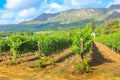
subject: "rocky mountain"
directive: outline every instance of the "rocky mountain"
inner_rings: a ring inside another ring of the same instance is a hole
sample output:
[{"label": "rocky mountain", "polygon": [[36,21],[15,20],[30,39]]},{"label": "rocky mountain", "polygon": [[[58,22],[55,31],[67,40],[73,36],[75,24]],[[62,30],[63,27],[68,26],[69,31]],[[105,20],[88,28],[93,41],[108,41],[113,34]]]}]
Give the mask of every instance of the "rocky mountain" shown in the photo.
[{"label": "rocky mountain", "polygon": [[32,20],[33,21],[45,21],[49,19],[50,18],[52,18],[56,16],[57,15],[59,14],[55,13],[57,14],[49,14],[51,13],[46,14],[48,13],[44,13]]},{"label": "rocky mountain", "polygon": [[120,4],[115,4],[117,5],[112,5],[109,7],[109,11],[114,10],[120,10]]},{"label": "rocky mountain", "polygon": [[7,28],[1,29],[2,28],[0,25],[0,30],[5,31],[31,31],[48,30],[60,30],[69,29],[73,29],[77,27],[84,27],[85,24],[89,22],[92,22],[92,20],[95,20],[97,24],[104,23],[104,21],[112,19],[120,19],[120,4],[115,4],[117,5],[112,5],[108,8],[86,8],[74,9],[61,12],[53,14],[49,13],[44,13],[34,19],[33,19],[29,21],[25,21],[20,23],[16,25],[8,25],[11,27]]}]

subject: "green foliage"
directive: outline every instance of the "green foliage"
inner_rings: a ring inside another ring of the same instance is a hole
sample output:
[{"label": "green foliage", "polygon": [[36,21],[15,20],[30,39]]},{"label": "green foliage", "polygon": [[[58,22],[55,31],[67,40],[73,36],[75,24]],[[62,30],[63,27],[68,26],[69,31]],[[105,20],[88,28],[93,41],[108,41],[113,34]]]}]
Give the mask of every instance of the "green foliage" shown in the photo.
[{"label": "green foliage", "polygon": [[120,31],[120,21],[115,19],[112,19],[107,21],[106,20],[105,24],[100,24],[95,30],[95,31],[97,35],[102,34],[110,34],[115,33]]},{"label": "green foliage", "polygon": [[74,66],[75,66],[75,70],[80,71],[82,65],[80,64],[82,63],[75,63]]},{"label": "green foliage", "polygon": [[52,36],[48,37],[44,36],[45,37],[41,36],[39,39],[40,44],[40,48],[41,52],[45,54],[46,55],[48,55],[62,51],[65,49],[70,47],[72,43],[72,40],[68,37],[64,36],[66,37],[62,37]]},{"label": "green foliage", "polygon": [[84,58],[86,58],[86,54],[90,51],[91,47],[92,39],[92,34],[91,36],[92,32],[92,31],[90,27],[90,24],[87,24],[85,28],[82,30],[76,30],[76,33],[74,33],[73,41],[72,48],[71,48],[73,51],[74,52],[80,55],[80,56],[82,60],[82,62],[80,63],[76,63],[75,65],[75,69],[79,71],[80,70],[80,66],[82,66],[82,72],[90,72],[90,68],[89,68],[87,59]]},{"label": "green foliage", "polygon": [[[10,51],[13,55],[13,60],[8,63],[11,65],[17,62],[16,61],[16,60],[20,54],[24,54],[24,53],[26,54],[30,52],[34,52],[39,50],[37,49],[40,48],[40,51],[39,52],[47,56],[48,55],[49,55],[61,52],[62,51],[67,48],[71,47],[72,44],[72,48],[74,52],[78,54],[82,57],[86,57],[84,56],[89,52],[91,45],[92,39],[91,35],[92,31],[90,28],[90,24],[86,25],[85,29],[79,29],[74,31],[73,34],[71,31],[70,35],[68,34],[52,35],[47,35],[49,34],[41,35],[43,34],[37,35],[29,34],[29,35],[26,33],[20,34],[18,33],[10,35],[7,40],[4,41],[0,40],[0,51],[3,52]],[[48,58],[44,56],[38,56],[40,57],[38,61],[35,65],[35,66],[40,67],[45,67],[46,61],[47,63]],[[79,67],[82,66],[83,70],[83,71],[88,72],[89,72],[89,70],[88,65],[87,67],[83,61],[81,64],[80,62],[80,66],[78,65],[77,69],[81,68]],[[83,52],[81,51],[80,46],[81,46],[80,42],[80,38],[84,39],[83,40]],[[55,61],[52,57],[50,60],[51,65],[55,66]],[[66,73],[66,69],[62,68],[60,72],[62,73]]]},{"label": "green foliage", "polygon": [[28,37],[26,35],[24,36],[18,33],[16,34],[17,35],[13,34],[8,38],[8,44],[10,47],[10,52],[14,53],[13,54],[13,61],[16,62],[16,59],[19,55],[17,52],[18,47],[23,43],[25,42]]},{"label": "green foliage", "polygon": [[87,73],[92,71],[91,70],[89,66],[88,65],[88,60],[86,59],[84,59],[81,63],[83,69],[82,70],[83,73]]},{"label": "green foliage", "polygon": [[5,40],[0,40],[0,53],[5,52],[6,52],[10,51],[10,48],[7,41]]},{"label": "green foliage", "polygon": [[113,20],[115,19],[111,20],[108,20],[105,24],[106,28],[105,26],[104,31],[103,33],[106,34],[114,33],[120,30],[120,24],[119,20]]},{"label": "green foliage", "polygon": [[[82,57],[86,55],[90,50],[91,47],[92,37],[91,35],[92,31],[90,27],[90,24],[87,24],[85,28],[82,30],[76,30],[76,33],[74,33],[73,41],[72,48],[70,49],[74,50],[72,51],[78,54]],[[80,45],[81,47],[80,41],[81,37],[83,40],[83,45],[84,49],[83,47],[83,53],[81,50]]]},{"label": "green foliage", "polygon": [[96,23],[94,19],[91,23],[91,28],[93,32],[94,32],[94,31],[96,27]]},{"label": "green foliage", "polygon": [[98,27],[93,31],[95,32],[97,36],[104,33],[103,31],[105,26],[104,24],[102,24],[98,25]]},{"label": "green foliage", "polygon": [[91,69],[88,65],[88,61],[89,60],[85,59],[80,63],[75,63],[75,70],[80,71],[82,71],[82,73],[86,73],[91,72]]},{"label": "green foliage", "polygon": [[[52,36],[41,35],[40,36],[38,35],[34,35],[31,33],[27,34],[29,33],[17,33],[10,35],[7,39],[1,40],[0,41],[1,45],[0,43],[0,51],[1,53],[4,52],[10,51],[13,55],[13,59],[12,57],[13,62],[16,62],[16,60],[20,54],[22,54],[32,52],[38,51],[38,48],[40,48],[40,52],[46,55],[50,55],[56,53],[57,53],[64,50],[65,49],[70,47],[72,43],[72,42],[71,38],[67,35],[59,35],[59,37],[57,36],[50,35]],[[38,47],[38,42],[40,43],[39,46],[41,47]]]},{"label": "green foliage", "polygon": [[39,60],[35,65],[37,67],[44,67],[46,62],[48,59],[48,58],[44,56],[45,57],[40,57]]},{"label": "green foliage", "polygon": [[55,59],[54,58],[50,58],[50,63],[53,67],[55,64]]},{"label": "green foliage", "polygon": [[11,35],[9,34],[12,34],[12,32],[0,32],[0,38],[5,38]]},{"label": "green foliage", "polygon": [[120,32],[116,33],[107,35],[102,35],[96,38],[96,42],[97,41],[101,42],[112,48],[117,49],[115,50],[120,50]]},{"label": "green foliage", "polygon": [[119,77],[120,79],[120,72],[114,72],[113,74],[115,77]]},{"label": "green foliage", "polygon": [[22,44],[18,46],[17,51],[17,53],[22,54],[23,53],[34,52],[38,50],[38,48],[37,41],[35,40],[29,39],[23,43]]}]

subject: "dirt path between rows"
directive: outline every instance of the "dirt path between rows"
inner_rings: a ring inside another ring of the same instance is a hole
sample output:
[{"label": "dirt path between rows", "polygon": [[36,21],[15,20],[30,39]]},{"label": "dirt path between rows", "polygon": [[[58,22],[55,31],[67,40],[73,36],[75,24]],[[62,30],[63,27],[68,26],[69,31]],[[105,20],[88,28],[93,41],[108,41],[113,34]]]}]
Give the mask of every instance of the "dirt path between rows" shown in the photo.
[{"label": "dirt path between rows", "polygon": [[119,64],[120,60],[120,54],[117,54],[117,53],[113,51],[109,48],[101,43],[97,42],[95,43],[93,43],[92,52],[90,56],[91,59],[89,63],[90,66],[94,66],[101,65],[105,63],[118,62]]},{"label": "dirt path between rows", "polygon": [[59,61],[59,58],[58,61],[55,67],[48,66],[48,67],[44,69],[38,68],[31,68],[27,65],[34,65],[34,63],[35,61],[28,62],[24,62],[20,64],[14,66],[10,66],[0,65],[0,80],[120,80],[120,55],[110,49],[106,46],[98,42],[94,43],[93,42],[93,47],[88,57],[89,57],[89,64],[93,71],[92,73],[84,74],[79,74],[77,75],[70,72],[69,70],[73,70],[72,69],[71,65],[79,58],[75,55],[67,56],[72,53],[68,50],[64,52],[66,55],[62,54],[61,56],[63,56],[63,61]]},{"label": "dirt path between rows", "polygon": [[110,49],[106,46],[98,42],[97,41],[96,45],[98,48],[98,49],[100,52],[104,57],[105,58],[111,60],[111,61],[120,62],[120,54],[118,54]]}]

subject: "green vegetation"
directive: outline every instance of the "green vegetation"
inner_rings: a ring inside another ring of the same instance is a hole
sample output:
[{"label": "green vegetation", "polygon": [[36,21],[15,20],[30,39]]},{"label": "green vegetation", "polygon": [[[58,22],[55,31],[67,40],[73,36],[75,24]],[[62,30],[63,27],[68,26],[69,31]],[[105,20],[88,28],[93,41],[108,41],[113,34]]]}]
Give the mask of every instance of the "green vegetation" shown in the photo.
[{"label": "green vegetation", "polygon": [[75,31],[73,39],[73,44],[71,49],[74,51],[72,52],[74,52],[80,55],[80,56],[82,60],[82,62],[80,63],[75,64],[77,70],[81,69],[79,68],[81,65],[82,69],[82,72],[89,72],[90,70],[89,65],[88,67],[88,62],[86,56],[87,52],[88,54],[91,48],[92,38],[91,33],[92,35],[92,31],[90,27],[91,27],[90,24],[87,24],[85,28],[83,30],[79,30]]},{"label": "green vegetation", "polygon": [[[90,67],[88,65],[88,61],[89,60],[85,59],[80,63],[75,63],[75,70],[80,71],[81,70],[83,74],[84,73],[87,73],[91,71]],[[82,67],[82,71],[81,68],[81,66]]]},{"label": "green vegetation", "polygon": [[34,65],[37,67],[44,67],[46,62],[48,59],[48,58],[44,56],[45,57],[40,57],[38,62],[37,60],[37,63]]},{"label": "green vegetation", "polygon": [[14,35],[14,34],[10,36],[8,40],[8,44],[10,47],[10,52],[13,53],[13,62],[15,63],[16,62],[16,58],[19,56],[18,52],[18,48],[21,44],[25,42],[27,38],[27,36],[23,36],[19,34]]},{"label": "green vegetation", "polygon": [[115,72],[112,74],[116,77],[120,77],[120,72]]},{"label": "green vegetation", "polygon": [[[38,56],[35,56],[39,58],[38,62],[36,62],[35,66],[42,67],[44,67],[45,66],[47,61],[49,60],[50,63],[53,67],[55,64],[55,60],[51,58],[48,59],[47,56],[51,56],[50,55],[62,52],[63,50],[72,47],[70,48],[74,51],[72,52],[79,54],[82,60],[82,62],[78,64],[82,65],[79,67],[82,68],[82,72],[90,72],[90,67],[89,69],[88,62],[86,56],[86,55],[90,50],[92,41],[92,37],[91,35],[92,31],[90,23],[89,25],[88,23],[84,29],[81,29],[75,30],[68,32],[63,32],[65,33],[59,32],[60,33],[54,32],[39,32],[34,34],[30,33],[17,33],[7,36],[9,37],[3,40],[5,41],[1,40],[0,41],[3,44],[0,44],[1,45],[0,48],[1,53],[4,52],[8,52],[12,53],[13,57],[12,56],[12,61],[9,61],[8,65],[9,64],[11,65],[16,63],[17,58],[18,58],[22,55],[20,54],[25,54],[27,55],[32,52],[37,52]],[[64,72],[64,70],[60,70],[63,72]],[[53,34],[56,33],[58,34]]]},{"label": "green vegetation", "polygon": [[106,45],[108,46],[113,50],[119,53],[120,51],[120,21],[115,19],[112,19],[105,22],[107,23],[104,24],[98,25],[100,26],[96,28],[95,31],[97,36],[96,41],[101,42]]},{"label": "green vegetation", "polygon": [[10,48],[6,40],[0,40],[0,53],[5,52],[11,51],[10,50]]},{"label": "green vegetation", "polygon": [[66,37],[62,36],[59,37],[55,36],[52,37],[51,35],[50,37],[42,36],[40,39],[39,37],[40,47],[41,52],[45,54],[46,55],[47,55],[59,52],[64,50],[65,49],[70,47],[72,42],[72,41],[69,37],[65,36]]},{"label": "green vegetation", "polygon": [[7,59],[8,54],[6,53],[10,51],[10,46],[8,44],[7,40],[3,40],[5,39],[1,40],[0,41],[0,54],[4,54]]},{"label": "green vegetation", "polygon": [[95,31],[97,35],[102,34],[110,34],[115,33],[120,31],[120,21],[115,19],[112,19],[105,22],[107,23],[104,24],[100,24],[95,30]]},{"label": "green vegetation", "polygon": [[66,68],[63,67],[59,69],[59,73],[62,74],[68,73],[67,72]]},{"label": "green vegetation", "polygon": [[[80,55],[82,59],[83,58],[84,60],[84,58],[88,52],[89,52],[91,48],[92,36],[91,35],[92,31],[90,27],[90,24],[87,24],[85,28],[86,29],[80,30],[75,31],[73,39],[73,44],[71,49],[74,50],[72,51]],[[79,47],[83,46],[83,50]],[[81,44],[81,41],[83,41],[83,44]]]},{"label": "green vegetation", "polygon": [[11,35],[7,38],[3,40],[0,40],[0,51],[1,53],[5,52],[9,52],[8,51],[12,53],[13,57],[12,59],[13,63],[16,63],[16,59],[22,54],[26,54],[26,55],[30,52],[35,52],[39,50],[40,50],[40,51],[39,55],[41,53],[47,56],[53,54],[63,51],[65,49],[70,47],[72,43],[71,37],[70,39],[67,35],[65,36],[66,35],[62,36],[64,35],[57,37],[59,36],[50,36],[42,35],[42,33],[39,37],[38,35],[28,36],[28,34],[24,33],[25,34],[15,33],[17,34],[13,34]]},{"label": "green vegetation", "polygon": [[118,52],[120,51],[120,32],[112,34],[107,35],[109,34],[105,35],[102,35],[98,37],[97,38],[96,40],[105,44],[113,49]]}]

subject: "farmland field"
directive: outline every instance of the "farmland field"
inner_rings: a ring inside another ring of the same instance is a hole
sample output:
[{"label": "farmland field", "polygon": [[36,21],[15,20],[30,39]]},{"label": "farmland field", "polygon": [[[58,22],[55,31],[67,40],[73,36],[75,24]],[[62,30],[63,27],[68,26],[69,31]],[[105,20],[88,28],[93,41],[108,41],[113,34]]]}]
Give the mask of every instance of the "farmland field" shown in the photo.
[{"label": "farmland field", "polygon": [[118,33],[103,35],[98,36],[95,38],[90,34],[92,34],[92,30],[89,23],[88,23],[84,29],[79,29],[71,31],[64,33],[59,33],[55,35],[56,34],[43,32],[33,34],[21,33],[12,34],[7,37],[9,38],[4,38],[2,37],[0,41],[0,80],[120,80],[120,69],[119,40],[119,31]]},{"label": "farmland field", "polygon": [[[33,65],[37,60],[38,59],[33,59],[36,57],[32,55],[33,54],[29,55],[29,59],[27,62],[25,56],[22,57],[23,62],[16,65],[11,66],[7,65],[5,65],[5,61],[4,60],[0,62],[0,80],[119,80],[120,78],[120,55],[117,54],[104,45],[100,43],[96,42],[97,43],[93,44],[93,48],[91,52],[87,55],[89,59],[89,65],[91,66],[92,70],[93,71],[89,73],[85,73],[83,74],[74,72],[73,68],[72,67],[73,62],[79,59],[79,56],[77,55],[72,55],[71,51],[68,49],[67,49],[60,53],[60,57],[57,53],[54,57],[56,60],[63,58],[64,59],[56,63],[56,65],[54,67],[49,65],[47,67],[43,68],[34,68],[32,67]],[[4,56],[1,57],[4,59]],[[66,57],[67,56],[69,57]]]},{"label": "farmland field", "polygon": [[0,0],[0,80],[120,80],[120,0]]}]

